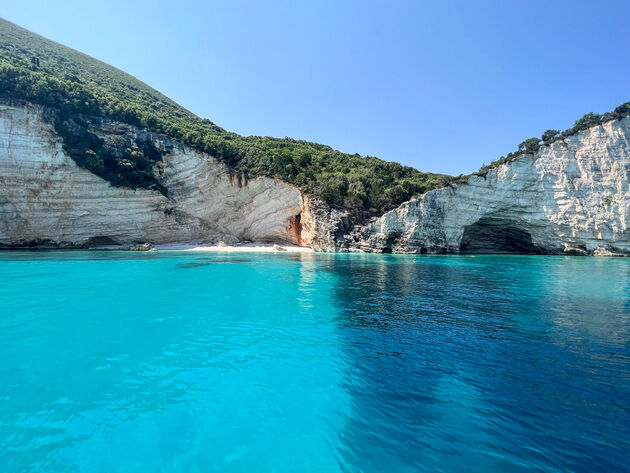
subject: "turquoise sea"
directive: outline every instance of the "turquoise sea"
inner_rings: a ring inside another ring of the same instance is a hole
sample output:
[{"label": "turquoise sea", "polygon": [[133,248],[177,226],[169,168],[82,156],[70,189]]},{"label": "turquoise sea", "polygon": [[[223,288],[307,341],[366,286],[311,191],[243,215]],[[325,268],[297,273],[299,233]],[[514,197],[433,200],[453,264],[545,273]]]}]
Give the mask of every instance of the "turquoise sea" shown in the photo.
[{"label": "turquoise sea", "polygon": [[0,472],[389,472],[630,472],[630,259],[527,256],[399,256],[388,255],[149,253],[90,251],[0,252]]}]

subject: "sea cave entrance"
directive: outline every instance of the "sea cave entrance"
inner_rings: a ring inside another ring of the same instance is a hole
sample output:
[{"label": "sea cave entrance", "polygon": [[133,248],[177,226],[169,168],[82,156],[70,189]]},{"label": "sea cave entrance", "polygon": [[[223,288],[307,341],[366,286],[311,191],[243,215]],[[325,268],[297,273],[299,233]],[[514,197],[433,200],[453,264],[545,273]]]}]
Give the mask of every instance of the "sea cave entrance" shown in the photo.
[{"label": "sea cave entrance", "polygon": [[536,254],[540,253],[540,249],[533,244],[531,234],[523,227],[522,223],[512,219],[497,217],[483,217],[472,225],[466,226],[460,244],[460,253],[465,254]]}]

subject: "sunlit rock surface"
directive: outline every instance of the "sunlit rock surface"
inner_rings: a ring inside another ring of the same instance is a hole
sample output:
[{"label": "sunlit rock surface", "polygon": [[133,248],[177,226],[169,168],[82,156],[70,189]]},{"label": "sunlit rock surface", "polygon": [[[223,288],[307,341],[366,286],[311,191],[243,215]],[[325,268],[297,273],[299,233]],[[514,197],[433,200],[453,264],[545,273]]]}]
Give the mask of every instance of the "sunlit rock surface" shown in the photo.
[{"label": "sunlit rock surface", "polygon": [[467,183],[432,191],[387,213],[366,227],[355,230],[356,238],[344,246],[361,250],[410,253],[461,252],[517,253],[626,254],[630,252],[630,117],[588,129],[548,146],[543,146],[536,156],[525,156],[491,170],[484,176],[471,177]]},{"label": "sunlit rock surface", "polygon": [[[246,181],[238,175],[230,174],[226,166],[208,155],[194,151],[175,142],[169,141],[170,152],[156,171],[168,191],[168,198],[156,191],[113,187],[106,181],[77,165],[65,154],[52,126],[43,119],[43,109],[35,106],[19,107],[0,105],[0,246],[86,246],[136,243],[216,242],[269,241],[297,243],[300,233],[291,224],[302,210],[302,196],[300,190],[276,179],[258,178]],[[129,133],[132,141],[135,133],[148,133],[119,124],[103,124],[102,133]],[[156,145],[163,146],[164,137],[153,135]]]},{"label": "sunlit rock surface", "polygon": [[61,247],[180,243],[288,242],[324,251],[357,251],[411,253],[485,253],[630,254],[630,118],[604,123],[542,148],[535,156],[523,156],[463,183],[432,191],[368,222],[359,222],[347,211],[329,208],[322,202],[304,195],[299,189],[276,179],[261,177],[249,180],[232,172],[218,160],[159,135],[119,123],[103,121],[94,131],[104,139],[123,136],[132,146],[135,139],[149,140],[166,154],[154,173],[168,191],[168,198],[156,191],[116,187],[77,165],[65,153],[41,107],[0,105],[0,247]]}]

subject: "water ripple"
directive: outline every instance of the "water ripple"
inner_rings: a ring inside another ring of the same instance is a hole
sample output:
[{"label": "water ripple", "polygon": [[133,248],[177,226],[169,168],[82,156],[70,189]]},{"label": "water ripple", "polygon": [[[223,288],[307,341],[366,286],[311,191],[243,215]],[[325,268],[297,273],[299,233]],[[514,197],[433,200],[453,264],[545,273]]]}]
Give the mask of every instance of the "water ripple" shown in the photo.
[{"label": "water ripple", "polygon": [[254,257],[161,253],[81,252],[14,252],[0,254],[0,380],[0,472],[68,471],[226,472],[409,472],[626,471],[630,440],[630,260],[622,259],[490,256],[484,257],[414,257],[383,255],[258,255]]}]

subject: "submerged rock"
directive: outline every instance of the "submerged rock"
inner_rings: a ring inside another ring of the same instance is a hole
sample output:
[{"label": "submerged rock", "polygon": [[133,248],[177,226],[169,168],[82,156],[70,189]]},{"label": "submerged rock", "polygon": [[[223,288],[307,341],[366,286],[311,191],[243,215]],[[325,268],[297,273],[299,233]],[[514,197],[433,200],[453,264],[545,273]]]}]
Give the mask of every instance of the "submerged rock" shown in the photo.
[{"label": "submerged rock", "polygon": [[148,243],[142,243],[134,245],[128,249],[131,251],[157,251],[152,244]]}]

